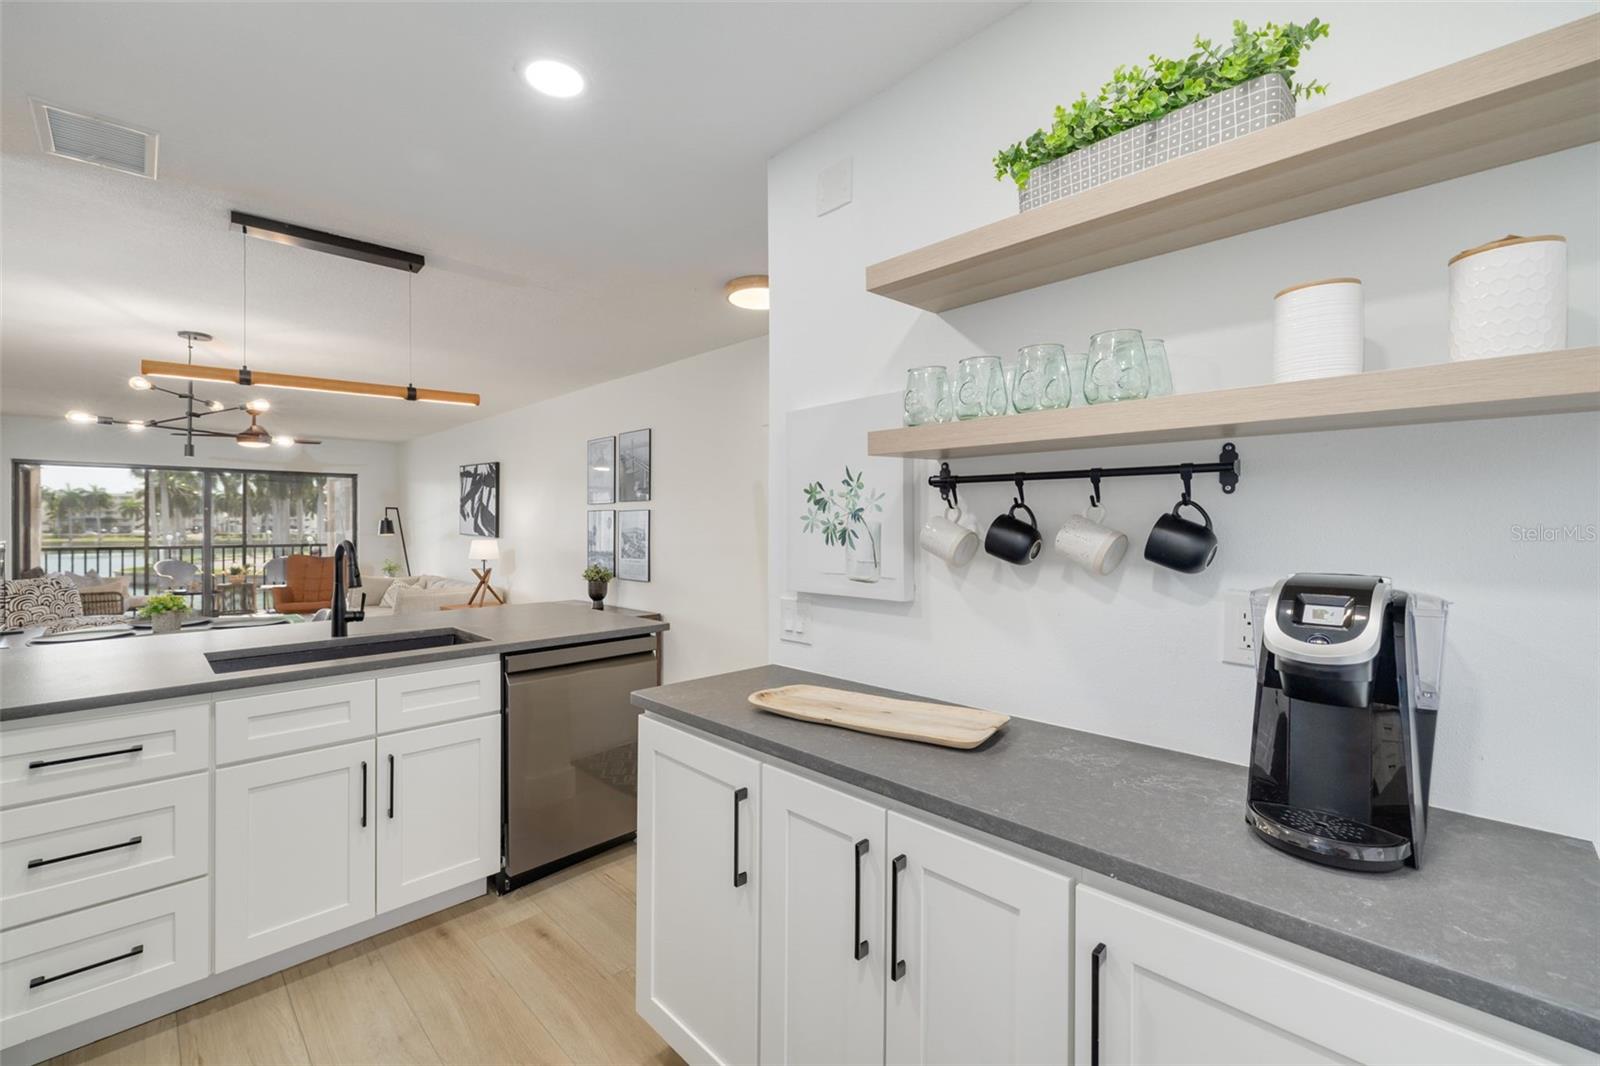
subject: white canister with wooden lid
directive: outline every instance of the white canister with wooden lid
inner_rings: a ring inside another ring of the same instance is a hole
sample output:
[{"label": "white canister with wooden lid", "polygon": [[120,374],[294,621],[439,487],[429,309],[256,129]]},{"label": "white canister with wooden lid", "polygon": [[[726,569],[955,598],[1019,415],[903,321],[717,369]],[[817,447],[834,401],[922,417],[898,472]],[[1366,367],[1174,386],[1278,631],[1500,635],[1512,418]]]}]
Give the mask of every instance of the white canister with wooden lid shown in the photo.
[{"label": "white canister with wooden lid", "polygon": [[1513,235],[1460,253],[1449,260],[1450,304],[1450,359],[1463,360],[1560,350],[1567,345],[1567,268],[1566,239],[1558,234],[1527,237]]},{"label": "white canister with wooden lid", "polygon": [[1274,381],[1279,382],[1361,373],[1364,363],[1364,307],[1362,282],[1358,278],[1340,277],[1294,285],[1276,293],[1274,308]]}]

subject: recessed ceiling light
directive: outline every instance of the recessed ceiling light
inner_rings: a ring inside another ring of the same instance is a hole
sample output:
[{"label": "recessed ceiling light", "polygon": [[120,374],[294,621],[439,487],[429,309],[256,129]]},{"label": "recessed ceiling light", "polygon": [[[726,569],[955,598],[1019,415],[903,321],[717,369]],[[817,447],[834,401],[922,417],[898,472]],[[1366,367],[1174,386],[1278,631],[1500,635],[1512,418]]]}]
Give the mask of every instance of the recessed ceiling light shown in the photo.
[{"label": "recessed ceiling light", "polygon": [[545,95],[562,99],[574,97],[582,93],[585,87],[585,79],[578,70],[566,63],[552,59],[537,59],[528,63],[523,69],[523,77],[532,88]]},{"label": "recessed ceiling light", "polygon": [[725,288],[725,296],[731,304],[742,309],[769,311],[770,304],[769,279],[767,275],[748,275],[736,278],[728,282]]}]

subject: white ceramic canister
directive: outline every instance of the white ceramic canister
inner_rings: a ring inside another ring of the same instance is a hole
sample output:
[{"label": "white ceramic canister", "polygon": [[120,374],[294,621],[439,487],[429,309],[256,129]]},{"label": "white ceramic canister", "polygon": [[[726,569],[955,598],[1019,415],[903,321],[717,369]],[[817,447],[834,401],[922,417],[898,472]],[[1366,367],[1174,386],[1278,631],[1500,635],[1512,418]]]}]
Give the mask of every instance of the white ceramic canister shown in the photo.
[{"label": "white ceramic canister", "polygon": [[1567,347],[1567,239],[1558,235],[1523,237],[1514,235],[1461,252],[1449,260],[1450,308],[1449,358],[1456,361],[1550,351]]},{"label": "white ceramic canister", "polygon": [[1294,285],[1276,294],[1274,305],[1274,381],[1280,382],[1354,374],[1362,371],[1364,347],[1364,309],[1361,279],[1340,277]]}]

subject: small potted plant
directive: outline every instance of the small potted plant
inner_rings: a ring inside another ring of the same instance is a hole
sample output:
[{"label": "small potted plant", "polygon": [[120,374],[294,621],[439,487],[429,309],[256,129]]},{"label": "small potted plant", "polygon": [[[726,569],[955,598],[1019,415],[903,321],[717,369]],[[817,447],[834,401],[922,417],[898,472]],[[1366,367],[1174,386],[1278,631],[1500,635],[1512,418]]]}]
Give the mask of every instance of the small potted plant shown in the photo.
[{"label": "small potted plant", "polygon": [[229,583],[236,585],[244,583],[248,569],[241,565],[236,564],[229,567],[227,571]]},{"label": "small potted plant", "polygon": [[172,593],[151,596],[143,607],[139,609],[139,616],[150,621],[153,634],[167,634],[179,632],[184,617],[190,609],[188,601],[184,596]]},{"label": "small potted plant", "polygon": [[607,593],[609,581],[615,576],[611,570],[601,565],[590,565],[584,570],[582,575],[588,585],[588,594],[592,601],[593,610],[604,610],[604,598]]},{"label": "small potted plant", "polygon": [[398,576],[400,571],[400,567],[398,563],[391,559],[385,559],[381,567],[382,572],[386,577],[394,578]]}]

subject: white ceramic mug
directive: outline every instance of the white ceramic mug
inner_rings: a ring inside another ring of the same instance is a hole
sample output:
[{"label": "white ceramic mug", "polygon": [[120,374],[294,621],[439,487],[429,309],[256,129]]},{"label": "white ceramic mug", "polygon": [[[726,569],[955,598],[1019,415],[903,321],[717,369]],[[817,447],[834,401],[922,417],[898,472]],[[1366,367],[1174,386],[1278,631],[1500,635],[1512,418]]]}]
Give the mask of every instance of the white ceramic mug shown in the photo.
[{"label": "white ceramic mug", "polygon": [[1105,508],[1092,504],[1082,515],[1075,515],[1068,519],[1057,533],[1054,542],[1056,549],[1091,572],[1103,576],[1115,570],[1122,560],[1128,548],[1128,537],[1124,532],[1104,526]]},{"label": "white ceramic mug", "polygon": [[950,507],[942,514],[932,514],[923,523],[919,539],[923,549],[953,566],[963,566],[970,562],[979,547],[975,524],[962,522],[962,513],[959,507]]}]

